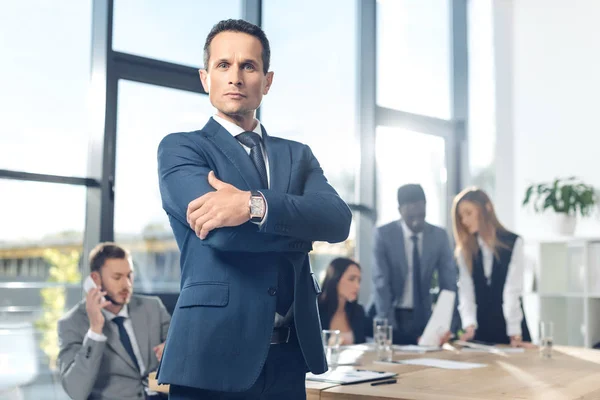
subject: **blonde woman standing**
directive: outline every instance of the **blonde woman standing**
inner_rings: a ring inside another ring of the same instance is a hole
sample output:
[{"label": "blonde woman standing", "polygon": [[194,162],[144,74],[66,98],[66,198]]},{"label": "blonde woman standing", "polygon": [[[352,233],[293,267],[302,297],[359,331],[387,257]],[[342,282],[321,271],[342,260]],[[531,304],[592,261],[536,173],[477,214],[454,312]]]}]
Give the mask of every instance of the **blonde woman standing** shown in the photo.
[{"label": "blonde woman standing", "polygon": [[453,228],[456,245],[455,253],[459,269],[459,311],[464,332],[459,339],[528,347],[531,340],[523,310],[522,301],[524,257],[523,240],[516,234],[509,231],[501,225],[496,216],[493,205],[485,192],[476,188],[467,188],[455,197],[452,210]]}]

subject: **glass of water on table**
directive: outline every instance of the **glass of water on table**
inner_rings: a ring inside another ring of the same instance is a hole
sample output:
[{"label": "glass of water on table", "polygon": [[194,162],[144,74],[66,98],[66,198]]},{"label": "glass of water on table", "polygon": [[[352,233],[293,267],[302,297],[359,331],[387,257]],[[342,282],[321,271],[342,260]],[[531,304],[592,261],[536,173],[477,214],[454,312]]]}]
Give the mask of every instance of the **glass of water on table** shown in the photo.
[{"label": "glass of water on table", "polygon": [[539,326],[540,342],[540,346],[539,348],[541,357],[547,359],[552,358],[553,336],[553,322],[549,321],[542,321]]}]

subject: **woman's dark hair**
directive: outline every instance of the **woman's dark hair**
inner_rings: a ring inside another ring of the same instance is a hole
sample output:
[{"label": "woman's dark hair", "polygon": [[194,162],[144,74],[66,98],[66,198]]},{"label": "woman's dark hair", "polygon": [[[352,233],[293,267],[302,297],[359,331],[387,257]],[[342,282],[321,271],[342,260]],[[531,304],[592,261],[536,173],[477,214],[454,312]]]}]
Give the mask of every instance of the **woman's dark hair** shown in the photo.
[{"label": "woman's dark hair", "polygon": [[[322,308],[330,318],[334,314],[338,306],[338,294],[337,287],[341,278],[350,265],[355,265],[361,270],[359,263],[349,258],[340,257],[340,258],[333,259],[327,268],[325,277],[322,286],[322,292],[319,296],[318,302]],[[349,318],[353,311],[357,305],[356,301],[346,303],[346,309]]]}]

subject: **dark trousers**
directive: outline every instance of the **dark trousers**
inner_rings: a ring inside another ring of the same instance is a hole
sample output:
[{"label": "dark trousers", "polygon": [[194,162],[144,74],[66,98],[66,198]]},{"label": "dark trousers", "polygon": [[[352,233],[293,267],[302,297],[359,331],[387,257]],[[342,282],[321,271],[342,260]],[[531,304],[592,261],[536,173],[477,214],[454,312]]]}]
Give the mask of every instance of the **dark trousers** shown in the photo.
[{"label": "dark trousers", "polygon": [[418,337],[422,335],[422,331],[414,317],[414,313],[412,309],[405,309],[395,308],[396,326],[393,333],[393,344],[417,344]]},{"label": "dark trousers", "polygon": [[174,400],[216,399],[223,400],[235,399],[254,400],[306,400],[305,378],[306,374],[306,364],[297,340],[293,340],[289,343],[271,345],[266,362],[256,382],[247,390],[243,392],[218,392],[176,385],[170,385],[170,392],[169,399]]}]

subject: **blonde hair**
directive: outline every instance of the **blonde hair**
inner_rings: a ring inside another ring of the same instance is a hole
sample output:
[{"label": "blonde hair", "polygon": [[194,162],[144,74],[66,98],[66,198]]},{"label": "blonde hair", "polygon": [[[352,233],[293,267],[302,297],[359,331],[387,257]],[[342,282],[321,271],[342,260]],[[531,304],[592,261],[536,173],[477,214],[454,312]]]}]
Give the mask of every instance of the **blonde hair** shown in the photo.
[{"label": "blonde hair", "polygon": [[469,271],[472,272],[473,264],[473,258],[477,256],[478,250],[478,244],[475,235],[470,233],[462,223],[459,214],[459,206],[462,202],[467,201],[473,203],[478,209],[479,213],[479,234],[487,245],[488,244],[493,251],[496,258],[499,258],[498,251],[499,248],[508,248],[508,246],[500,241],[497,236],[497,232],[506,232],[505,228],[499,221],[497,217],[492,203],[488,195],[483,191],[475,187],[469,187],[460,192],[453,200],[452,213],[453,232],[456,244],[455,251],[455,257],[458,258],[462,255]]}]

